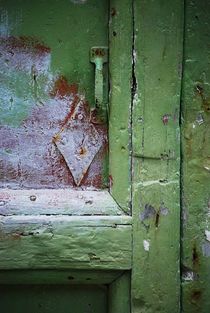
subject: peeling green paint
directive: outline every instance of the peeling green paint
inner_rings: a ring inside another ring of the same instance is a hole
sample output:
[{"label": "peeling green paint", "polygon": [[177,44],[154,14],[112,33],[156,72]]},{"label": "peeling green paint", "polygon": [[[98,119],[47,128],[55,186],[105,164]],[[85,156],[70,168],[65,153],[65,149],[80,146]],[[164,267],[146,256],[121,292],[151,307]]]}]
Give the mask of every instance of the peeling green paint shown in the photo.
[{"label": "peeling green paint", "polygon": [[133,257],[131,297],[132,305],[132,313],[148,313],[159,312],[163,313],[174,312],[180,312],[180,275],[179,271],[180,211],[180,198],[179,170],[180,164],[179,114],[181,83],[181,75],[180,68],[182,60],[183,1],[168,2],[162,1],[134,1],[134,68],[136,88],[133,100],[132,124],[133,128],[132,142],[133,159],[132,182],[133,224]]}]

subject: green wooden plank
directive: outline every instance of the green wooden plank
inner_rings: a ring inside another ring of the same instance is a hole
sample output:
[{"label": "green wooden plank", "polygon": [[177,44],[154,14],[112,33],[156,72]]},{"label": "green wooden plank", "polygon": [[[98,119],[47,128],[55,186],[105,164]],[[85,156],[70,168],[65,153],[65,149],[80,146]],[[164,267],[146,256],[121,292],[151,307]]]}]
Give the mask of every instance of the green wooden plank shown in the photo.
[{"label": "green wooden plank", "polygon": [[182,54],[183,16],[183,4],[181,0],[172,2],[162,1],[142,0],[134,2],[134,27],[135,31],[134,46],[134,66],[136,81],[136,91],[134,98],[132,119],[133,131],[133,219],[133,255],[132,278],[132,288],[131,292],[133,313],[148,312],[179,312],[180,290],[179,258],[180,234],[180,185],[179,180],[180,156],[179,114]]},{"label": "green wooden plank", "polygon": [[109,302],[108,301],[109,306],[109,313],[129,313],[130,311],[130,272],[125,272],[109,286],[109,298],[108,296]]},{"label": "green wooden plank", "polygon": [[109,162],[110,184],[111,193],[119,205],[127,212],[129,212],[130,200],[130,191],[131,187],[130,182],[130,146],[129,142],[130,138],[130,126],[131,94],[132,62],[132,2],[129,0],[122,1],[118,0],[110,0],[110,29],[109,40],[110,58],[109,62],[110,78],[110,104],[109,127]]},{"label": "green wooden plank", "polygon": [[90,269],[98,269],[123,270],[131,268],[131,253],[132,249],[131,242],[131,217],[126,216],[116,217],[106,217],[100,218],[95,216],[91,217],[51,216],[12,216],[10,217],[1,217],[0,224],[0,269],[42,269],[46,268],[51,269],[55,268]]},{"label": "green wooden plank", "polygon": [[182,170],[183,176],[183,236],[182,240],[183,252],[182,260],[183,266],[182,276],[183,284],[183,298],[182,302],[183,312],[195,313],[193,312],[205,313],[210,311],[210,232],[209,196],[210,172],[210,65],[210,47],[209,43],[210,21],[209,10],[210,12],[210,2],[207,0],[202,0],[198,2],[185,0],[185,45],[184,49],[185,53],[184,64],[183,87],[183,95],[182,99],[183,107],[182,113],[183,115],[182,136],[183,158]]},{"label": "green wooden plank", "polygon": [[0,284],[5,285],[16,284],[20,285],[35,284],[55,284],[53,285],[62,284],[62,285],[69,284],[110,284],[120,276],[122,275],[122,271],[100,270],[94,271],[96,270],[70,270],[72,269],[60,270],[55,269],[53,270],[44,270],[0,270]]}]

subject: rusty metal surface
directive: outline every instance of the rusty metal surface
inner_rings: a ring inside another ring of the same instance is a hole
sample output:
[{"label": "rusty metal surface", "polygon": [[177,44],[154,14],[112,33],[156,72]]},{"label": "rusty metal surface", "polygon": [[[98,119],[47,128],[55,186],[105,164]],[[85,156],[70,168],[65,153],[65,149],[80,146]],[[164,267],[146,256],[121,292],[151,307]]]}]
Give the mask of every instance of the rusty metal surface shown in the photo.
[{"label": "rusty metal surface", "polygon": [[75,101],[76,103],[68,119],[65,124],[58,133],[54,136],[54,142],[60,152],[64,158],[73,176],[75,182],[78,187],[80,185],[87,171],[95,156],[103,144],[103,140],[100,135],[96,128],[90,121],[90,113],[86,107],[85,102],[78,97]]},{"label": "rusty metal surface", "polygon": [[56,188],[74,186],[84,186],[99,188],[103,186],[103,180],[102,176],[104,157],[107,152],[107,133],[106,126],[94,124],[90,119],[89,106],[84,96],[79,93],[77,83],[69,84],[66,78],[61,75],[53,75],[50,69],[51,61],[51,49],[33,37],[1,37],[0,42],[0,73],[1,85],[0,89],[1,99],[0,152],[0,187],[21,188],[41,188],[45,187]]}]

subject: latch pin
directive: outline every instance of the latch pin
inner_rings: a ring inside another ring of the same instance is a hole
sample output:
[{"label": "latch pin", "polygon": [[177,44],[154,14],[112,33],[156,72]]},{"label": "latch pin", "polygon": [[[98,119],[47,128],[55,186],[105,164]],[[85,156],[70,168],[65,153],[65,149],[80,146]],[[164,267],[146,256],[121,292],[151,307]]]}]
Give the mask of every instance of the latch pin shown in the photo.
[{"label": "latch pin", "polygon": [[106,122],[107,118],[107,109],[105,104],[104,103],[104,83],[103,64],[107,62],[108,60],[108,48],[106,47],[92,47],[90,53],[90,61],[95,64],[95,109],[98,115],[103,122]]}]

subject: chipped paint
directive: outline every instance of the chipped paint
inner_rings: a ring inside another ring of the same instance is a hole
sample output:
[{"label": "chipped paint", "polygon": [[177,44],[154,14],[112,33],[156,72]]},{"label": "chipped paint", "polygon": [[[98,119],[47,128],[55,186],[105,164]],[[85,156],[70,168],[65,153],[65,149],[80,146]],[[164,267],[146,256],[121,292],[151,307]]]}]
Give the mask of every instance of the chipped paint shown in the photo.
[{"label": "chipped paint", "polygon": [[177,184],[177,180],[162,180],[158,179],[160,180],[156,180],[142,181],[138,182],[137,185],[140,185],[145,187],[157,184],[163,185],[176,184]]},{"label": "chipped paint", "polygon": [[155,216],[156,212],[155,208],[149,204],[147,204],[145,205],[145,209],[144,211],[140,213],[139,217],[141,221],[145,221],[144,220]]},{"label": "chipped paint", "polygon": [[70,0],[72,3],[77,4],[83,4],[87,2],[87,0]]},{"label": "chipped paint", "polygon": [[170,114],[164,114],[162,117],[162,121],[164,125],[167,125],[169,120],[171,116]]},{"label": "chipped paint", "polygon": [[210,231],[206,230],[205,231],[206,240],[210,242]]},{"label": "chipped paint", "polygon": [[143,242],[144,250],[148,252],[150,249],[150,241],[148,240],[143,240]]},{"label": "chipped paint", "polygon": [[210,242],[206,242],[202,244],[202,250],[203,256],[208,257],[210,257]]},{"label": "chipped paint", "polygon": [[157,215],[159,220],[160,215],[161,215],[165,216],[169,214],[169,209],[162,204],[160,205],[159,209],[155,209],[152,205],[146,203],[144,211],[139,214],[139,218],[142,222],[143,221],[147,219],[151,219],[149,218],[155,217],[157,220]]},{"label": "chipped paint", "polygon": [[182,280],[186,282],[194,281],[198,280],[198,276],[196,272],[195,272],[191,269],[183,265],[182,268]]},{"label": "chipped paint", "polygon": [[202,125],[204,122],[204,118],[202,113],[200,113],[197,115],[196,122],[199,124],[197,125]]}]

